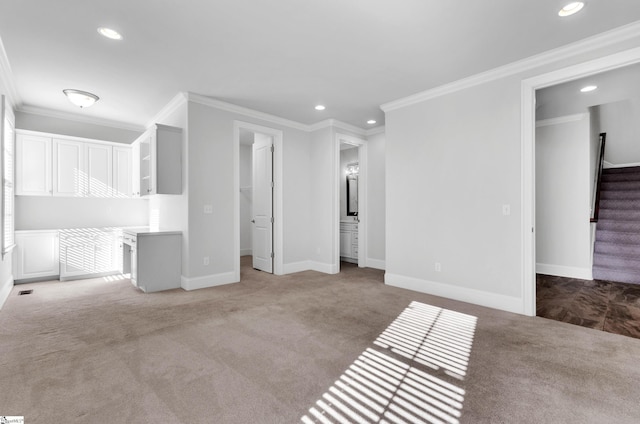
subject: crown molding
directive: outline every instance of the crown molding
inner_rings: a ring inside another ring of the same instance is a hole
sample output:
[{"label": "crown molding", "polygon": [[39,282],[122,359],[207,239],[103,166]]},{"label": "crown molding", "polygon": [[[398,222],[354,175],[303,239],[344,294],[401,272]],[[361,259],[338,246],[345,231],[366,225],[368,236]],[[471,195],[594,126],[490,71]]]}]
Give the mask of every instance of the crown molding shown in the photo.
[{"label": "crown molding", "polygon": [[196,103],[233,113],[237,113],[239,114],[275,124],[284,126],[304,131],[308,131],[309,126],[301,123],[283,118],[277,116],[236,105],[194,93],[188,92],[184,94],[187,100]]},{"label": "crown molding", "polygon": [[327,119],[308,126],[307,131],[311,132],[330,127],[337,128],[354,133],[361,136],[366,136],[366,130],[344,122],[334,119]]},{"label": "crown molding", "polygon": [[366,130],[365,136],[370,136],[380,134],[385,132],[386,131],[386,127],[384,125]]},{"label": "crown molding", "polygon": [[449,94],[516,74],[565,59],[593,51],[640,36],[640,20],[636,22],[583,39],[506,65],[424,91],[393,101],[380,105],[383,111],[388,112]]},{"label": "crown molding", "polygon": [[19,112],[44,116],[61,119],[97,125],[121,129],[138,132],[144,131],[146,129],[139,125],[115,121],[99,118],[86,116],[65,112],[26,105],[22,105],[16,110]]},{"label": "crown molding", "polygon": [[186,103],[188,99],[187,94],[183,92],[179,92],[176,96],[173,97],[171,101],[167,104],[155,115],[147,123],[144,127],[148,128],[155,124],[160,123],[173,113],[180,107]]},{"label": "crown molding", "polygon": [[22,105],[22,101],[16,89],[10,64],[2,41],[0,38],[0,87],[4,87],[8,92],[4,93],[12,108],[16,109]]}]

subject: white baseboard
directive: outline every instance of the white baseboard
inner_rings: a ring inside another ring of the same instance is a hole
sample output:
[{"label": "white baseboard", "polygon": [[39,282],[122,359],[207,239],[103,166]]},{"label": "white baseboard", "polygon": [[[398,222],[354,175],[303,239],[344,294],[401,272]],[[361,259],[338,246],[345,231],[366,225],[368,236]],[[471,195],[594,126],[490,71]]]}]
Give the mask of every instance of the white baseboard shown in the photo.
[{"label": "white baseboard", "polygon": [[218,286],[238,282],[235,272],[226,272],[228,273],[214,274],[205,276],[189,278],[181,275],[181,286],[183,289],[188,291],[193,290]]},{"label": "white baseboard", "polygon": [[10,275],[8,279],[3,284],[0,288],[0,311],[8,298],[11,292],[14,285],[14,280],[13,275]]},{"label": "white baseboard", "polygon": [[309,260],[307,261],[301,261],[293,263],[284,264],[283,274],[288,274],[305,271],[311,270],[324,273],[331,274],[335,274],[339,272],[336,266],[329,264]]},{"label": "white baseboard", "polygon": [[385,284],[392,286],[411,290],[437,296],[497,309],[520,314],[525,314],[523,299],[519,297],[512,297],[468,288],[409,277],[396,274],[385,273]]},{"label": "white baseboard", "polygon": [[385,260],[381,260],[377,259],[367,258],[366,261],[366,266],[372,268],[381,270],[385,270],[386,269],[386,265]]},{"label": "white baseboard", "polygon": [[572,278],[575,278],[587,280],[593,280],[592,269],[588,268],[571,267],[558,265],[538,263],[536,265],[536,273]]},{"label": "white baseboard", "polygon": [[240,252],[240,256],[252,256],[252,249],[241,249]]}]

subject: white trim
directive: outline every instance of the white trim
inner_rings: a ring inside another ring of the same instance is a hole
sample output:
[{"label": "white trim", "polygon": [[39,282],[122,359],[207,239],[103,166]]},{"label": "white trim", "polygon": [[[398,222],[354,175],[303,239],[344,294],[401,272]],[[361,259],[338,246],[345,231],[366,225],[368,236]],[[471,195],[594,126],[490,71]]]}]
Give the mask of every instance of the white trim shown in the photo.
[{"label": "white trim", "polygon": [[225,111],[239,114],[257,119],[274,124],[280,125],[304,131],[309,131],[309,126],[290,120],[273,115],[229,103],[208,97],[189,92],[183,94],[189,101]]},{"label": "white trim", "polygon": [[563,59],[573,57],[637,37],[640,31],[640,20],[633,23],[580,40],[506,65],[424,91],[419,93],[380,105],[382,111],[387,112],[425,101],[513,75],[535,68],[553,63]]},{"label": "white trim", "polygon": [[8,101],[13,108],[17,108],[22,104],[22,100],[17,92],[9,60],[5,49],[1,39],[0,40],[0,86],[5,87],[7,91],[6,95]]},{"label": "white trim", "polygon": [[588,268],[582,268],[551,264],[537,263],[536,266],[536,272],[542,274],[557,276],[587,280],[592,280],[592,269]]},{"label": "white trim", "polygon": [[227,273],[214,274],[198,277],[189,278],[181,275],[181,288],[188,291],[199,289],[219,286],[238,282],[239,280],[235,278],[235,272],[225,272]]},{"label": "white trim", "polygon": [[26,135],[43,137],[61,139],[86,143],[106,145],[111,146],[125,148],[131,147],[132,144],[109,141],[79,137],[53,133],[30,130],[16,129],[15,131],[16,135]]},{"label": "white trim", "polygon": [[395,274],[385,273],[385,284],[391,286],[442,297],[515,313],[521,313],[521,298],[517,297],[507,296],[489,292],[436,282]]},{"label": "white trim", "polygon": [[14,286],[14,280],[13,275],[10,275],[9,277],[0,288],[0,311],[11,293],[12,289]]},{"label": "white trim", "polygon": [[383,133],[386,131],[386,127],[384,125],[382,126],[381,126],[373,128],[367,130],[365,135],[368,137],[374,135],[378,134]]},{"label": "white trim", "polygon": [[18,112],[49,117],[66,120],[91,124],[95,125],[121,129],[138,132],[144,132],[144,127],[131,123],[125,123],[101,118],[76,114],[67,112],[26,105],[22,105],[16,109]]},{"label": "white trim", "polygon": [[333,215],[332,219],[333,249],[333,264],[338,272],[340,268],[340,179],[342,176],[340,169],[340,146],[342,142],[357,146],[358,150],[359,173],[358,182],[358,267],[366,267],[368,225],[366,204],[367,206],[367,140],[340,133],[335,133],[334,152],[333,177],[334,178],[333,189]]},{"label": "white trim", "polygon": [[240,256],[251,256],[252,254],[252,249],[240,249]]},{"label": "white trim", "polygon": [[283,275],[295,273],[310,270],[312,270],[312,265],[310,259],[305,261],[301,261],[292,263],[284,264],[283,271]]},{"label": "white trim", "polygon": [[585,119],[589,117],[589,113],[584,113],[582,114],[577,114],[547,119],[541,120],[536,121],[536,128],[541,127],[557,125],[573,122],[579,121]]},{"label": "white trim", "polygon": [[[535,220],[535,90],[588,76],[640,62],[640,47],[637,47],[589,61],[523,80],[521,84],[521,183],[522,203],[521,227],[523,232],[522,243],[522,289],[523,313],[531,316],[535,315],[536,307],[535,252],[535,239],[533,231]],[[630,26],[624,27],[625,31],[632,27],[636,32],[640,26],[640,22]]]},{"label": "white trim", "polygon": [[273,234],[274,254],[273,273],[276,275],[283,275],[284,238],[283,195],[283,130],[276,129],[238,120],[234,120],[234,157],[233,161],[234,171],[234,223],[234,252],[239,252],[234,259],[234,269],[237,274],[237,278],[240,279],[240,187],[239,179],[240,169],[239,147],[240,145],[240,129],[245,129],[250,131],[273,136],[274,150],[273,156],[274,192],[273,206],[274,210],[274,227]]},{"label": "white trim", "polygon": [[336,128],[351,132],[356,134],[359,136],[366,136],[368,131],[363,129],[347,123],[334,119],[327,119],[311,125],[307,126],[307,131],[311,132],[330,127]]},{"label": "white trim", "polygon": [[640,162],[633,163],[615,164],[610,163],[605,161],[605,165],[607,166],[603,166],[607,169],[615,168],[632,167],[636,167],[640,166]]},{"label": "white trim", "polygon": [[311,270],[327,274],[337,274],[339,271],[339,266],[332,264],[325,263],[314,261],[309,261],[310,269]]},{"label": "white trim", "polygon": [[165,120],[172,114],[180,107],[187,102],[187,96],[184,92],[180,92],[167,104],[150,120],[146,123],[145,129],[149,128],[158,123],[161,123]]},{"label": "white trim", "polygon": [[367,258],[366,261],[366,267],[382,270],[386,270],[386,261],[377,259]]}]

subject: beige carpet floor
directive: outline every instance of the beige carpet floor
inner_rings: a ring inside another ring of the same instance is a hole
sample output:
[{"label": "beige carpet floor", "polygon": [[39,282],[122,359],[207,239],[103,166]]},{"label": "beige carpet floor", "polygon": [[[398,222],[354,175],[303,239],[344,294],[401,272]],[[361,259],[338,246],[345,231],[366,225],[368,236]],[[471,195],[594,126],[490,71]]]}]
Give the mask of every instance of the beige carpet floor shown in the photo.
[{"label": "beige carpet floor", "polygon": [[[189,292],[175,290],[147,295],[138,291],[125,279],[105,278],[68,282],[44,282],[15,286],[0,315],[0,415],[24,415],[26,423],[281,423],[337,421],[340,416],[347,422],[391,422],[502,423],[636,423],[640,421],[640,340],[537,317],[526,317],[385,286],[382,272],[345,265],[339,275],[327,275],[311,271],[278,277],[252,270],[243,259],[242,283]],[[31,295],[18,296],[18,290],[34,289]]]}]

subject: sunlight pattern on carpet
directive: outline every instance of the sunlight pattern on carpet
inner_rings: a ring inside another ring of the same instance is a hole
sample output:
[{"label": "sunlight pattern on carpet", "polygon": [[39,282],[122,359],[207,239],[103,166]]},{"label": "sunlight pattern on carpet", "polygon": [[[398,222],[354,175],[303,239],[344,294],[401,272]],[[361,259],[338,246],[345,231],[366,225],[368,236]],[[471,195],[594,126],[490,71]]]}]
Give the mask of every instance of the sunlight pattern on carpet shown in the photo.
[{"label": "sunlight pattern on carpet", "polygon": [[333,385],[300,420],[304,423],[387,423],[392,424],[409,423],[458,424],[461,416],[465,392],[461,385],[467,372],[477,318],[472,316],[413,301],[374,342],[374,347],[365,350]]}]

